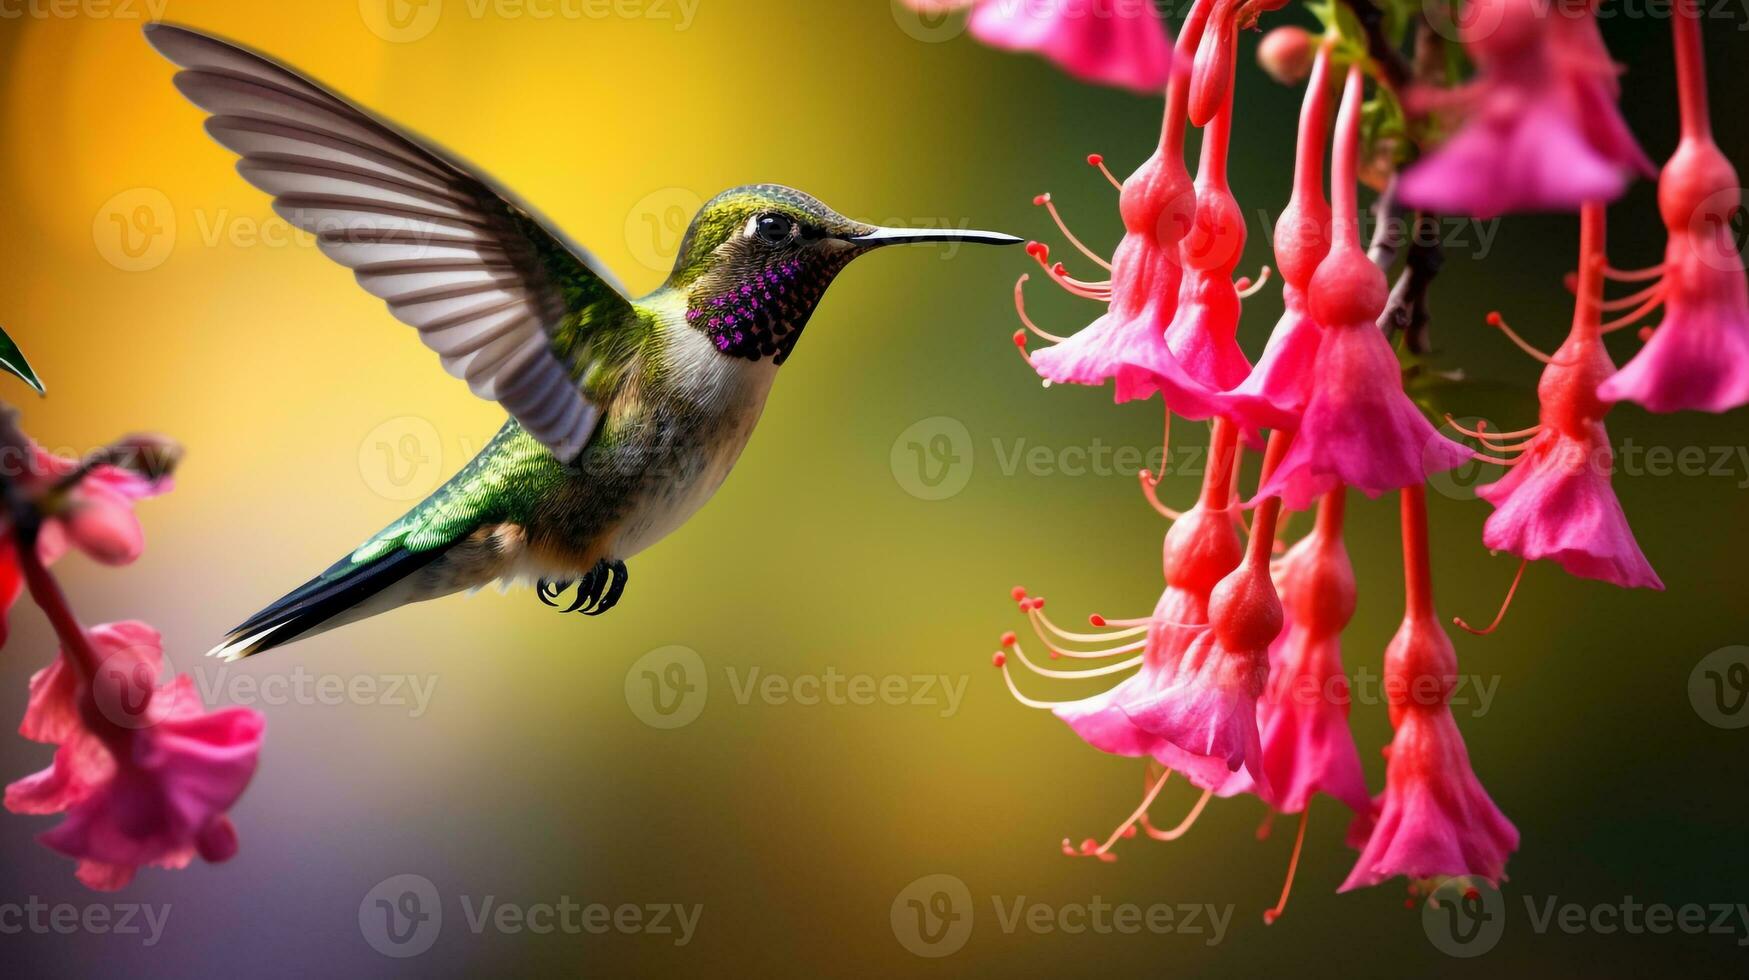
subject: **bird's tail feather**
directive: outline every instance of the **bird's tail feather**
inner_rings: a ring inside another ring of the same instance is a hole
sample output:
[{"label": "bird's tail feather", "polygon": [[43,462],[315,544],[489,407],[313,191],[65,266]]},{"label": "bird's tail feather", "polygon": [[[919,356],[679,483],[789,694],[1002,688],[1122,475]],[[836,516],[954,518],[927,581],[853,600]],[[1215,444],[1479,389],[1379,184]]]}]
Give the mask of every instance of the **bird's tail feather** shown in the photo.
[{"label": "bird's tail feather", "polygon": [[342,560],[320,575],[260,611],[235,628],[207,655],[233,661],[382,612],[408,599],[387,602],[396,586],[444,555],[446,547],[415,551],[397,547],[370,561],[354,563],[351,558]]}]

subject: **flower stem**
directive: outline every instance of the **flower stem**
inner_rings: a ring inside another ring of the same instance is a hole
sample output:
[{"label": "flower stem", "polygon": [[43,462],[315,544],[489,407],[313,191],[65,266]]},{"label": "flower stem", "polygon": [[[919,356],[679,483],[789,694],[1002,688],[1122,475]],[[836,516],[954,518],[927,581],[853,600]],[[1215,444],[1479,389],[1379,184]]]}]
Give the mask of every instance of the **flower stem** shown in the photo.
[{"label": "flower stem", "polygon": [[[14,551],[33,600],[45,612],[59,639],[62,647],[78,670],[84,683],[88,684],[100,665],[86,633],[71,610],[64,592],[42,561],[37,546],[41,517],[35,505],[8,476],[0,472],[0,494],[3,494],[10,520]],[[15,412],[8,406],[0,405],[0,446],[29,458],[29,442],[17,428]]]},{"label": "flower stem", "polygon": [[1604,271],[1607,260],[1606,251],[1606,205],[1599,201],[1588,201],[1581,206],[1580,250],[1573,331],[1576,336],[1595,337],[1600,334],[1603,306],[1604,284]]},{"label": "flower stem", "polygon": [[1434,614],[1432,581],[1428,539],[1428,527],[1425,485],[1417,485],[1401,490],[1401,512],[1405,578],[1406,607],[1408,615],[1432,618]]},{"label": "flower stem", "polygon": [[1672,22],[1677,68],[1682,138],[1693,140],[1711,139],[1711,130],[1698,0],[1676,0]]}]

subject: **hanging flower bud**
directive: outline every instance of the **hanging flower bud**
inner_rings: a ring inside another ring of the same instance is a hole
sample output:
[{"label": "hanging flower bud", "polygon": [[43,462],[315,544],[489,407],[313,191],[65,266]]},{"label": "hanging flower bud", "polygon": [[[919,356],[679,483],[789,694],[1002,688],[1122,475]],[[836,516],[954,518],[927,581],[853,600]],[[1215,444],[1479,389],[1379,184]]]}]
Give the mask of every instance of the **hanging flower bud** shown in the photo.
[{"label": "hanging flower bud", "polygon": [[1281,84],[1294,85],[1304,81],[1313,69],[1313,61],[1320,48],[1317,40],[1303,28],[1288,26],[1270,30],[1258,44],[1257,57],[1259,65],[1272,79]]}]

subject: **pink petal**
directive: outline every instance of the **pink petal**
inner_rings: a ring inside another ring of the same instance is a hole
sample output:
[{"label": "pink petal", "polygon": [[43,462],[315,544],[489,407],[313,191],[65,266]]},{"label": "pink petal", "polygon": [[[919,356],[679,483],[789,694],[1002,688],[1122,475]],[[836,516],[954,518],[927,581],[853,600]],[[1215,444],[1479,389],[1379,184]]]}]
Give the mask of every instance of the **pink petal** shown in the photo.
[{"label": "pink petal", "polygon": [[9,784],[5,789],[4,806],[11,812],[23,814],[47,814],[63,812],[84,800],[114,775],[115,767],[112,758],[96,738],[81,733],[58,748],[50,768]]},{"label": "pink petal", "polygon": [[1307,313],[1302,291],[1284,285],[1283,292],[1286,309],[1274,330],[1261,357],[1246,379],[1233,389],[1216,397],[1225,415],[1249,427],[1275,429],[1297,429],[1314,386],[1316,355],[1322,340],[1322,330]]},{"label": "pink petal", "polygon": [[143,529],[129,506],[109,499],[88,495],[71,505],[63,520],[70,539],[77,548],[95,561],[112,566],[126,565],[137,559],[144,550]]},{"label": "pink petal", "polygon": [[1625,588],[1643,587],[1662,590],[1664,586],[1641,552],[1611,485],[1611,460],[1607,434],[1598,422],[1589,441],[1574,440],[1553,429],[1543,431],[1503,479],[1479,489],[1478,494],[1497,508],[1485,525],[1483,540],[1488,549],[1512,553],[1528,560],[1554,559],[1571,575],[1610,582]]},{"label": "pink petal", "polygon": [[[210,714],[165,719],[152,727],[132,733],[132,756],[119,765],[115,778],[101,790],[72,809],[65,821],[41,837],[45,845],[76,859],[132,867],[187,859],[210,826],[235,804],[256,770],[263,726],[259,713],[235,707]],[[187,677],[177,679],[187,687]]]},{"label": "pink petal", "polygon": [[1148,93],[1157,93],[1166,87],[1172,67],[1172,40],[1152,3],[1138,3],[1127,0],[995,0],[978,5],[971,18],[970,33],[991,47],[1042,54],[1077,79]]},{"label": "pink petal", "polygon": [[1370,323],[1327,326],[1315,361],[1318,384],[1305,411],[1298,435],[1272,477],[1257,491],[1256,500],[1279,494],[1286,509],[1300,510],[1325,493],[1345,484],[1372,496],[1424,482],[1429,475],[1456,468],[1474,457],[1471,451],[1439,434],[1404,392],[1398,362],[1382,332]]},{"label": "pink petal", "polygon": [[1458,214],[1487,218],[1510,212],[1539,211],[1576,211],[1586,200],[1614,200],[1625,190],[1629,174],[1591,147],[1575,118],[1560,104],[1558,92],[1513,93],[1513,97],[1480,111],[1437,150],[1405,171],[1398,184],[1402,202],[1409,206],[1445,214]]},{"label": "pink petal", "polygon": [[1371,801],[1357,749],[1349,725],[1350,689],[1340,661],[1340,636],[1316,637],[1298,625],[1289,627],[1277,645],[1281,657],[1272,671],[1269,695],[1259,705],[1264,770],[1277,795],[1275,806],[1284,814],[1304,811],[1314,793],[1322,792],[1344,803],[1358,814],[1370,813]]},{"label": "pink petal", "polygon": [[1390,752],[1386,789],[1377,802],[1377,822],[1355,866],[1339,891],[1372,886],[1392,877],[1424,878],[1468,875],[1499,883],[1508,857],[1518,847],[1519,833],[1489,798],[1472,771],[1465,746],[1449,709],[1442,705],[1434,708],[1415,706],[1402,711]]},{"label": "pink petal", "polygon": [[1700,260],[1673,240],[1671,269],[1666,278],[1666,318],[1638,354],[1599,389],[1599,396],[1609,401],[1633,401],[1654,412],[1693,410],[1721,413],[1749,403],[1749,289],[1740,265],[1735,269]]}]

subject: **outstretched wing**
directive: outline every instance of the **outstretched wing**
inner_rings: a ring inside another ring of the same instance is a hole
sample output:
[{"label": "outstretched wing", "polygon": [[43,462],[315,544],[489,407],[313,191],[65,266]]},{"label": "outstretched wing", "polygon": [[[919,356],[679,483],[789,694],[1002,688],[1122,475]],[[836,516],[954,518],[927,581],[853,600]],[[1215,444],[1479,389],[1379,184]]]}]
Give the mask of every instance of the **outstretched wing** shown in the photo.
[{"label": "outstretched wing", "polygon": [[592,333],[632,321],[631,303],[592,258],[557,235],[510,195],[457,159],[401,131],[288,69],[232,44],[178,26],[147,25],[146,39],[180,68],[173,81],[185,96],[212,115],[205,127],[216,140],[242,157],[237,169],[248,182],[273,196],[276,213],[314,236],[324,254],[354,271],[358,281],[439,354],[446,371],[467,381],[477,395],[495,401],[562,460],[571,461],[587,443],[601,414],[578,386]]}]

